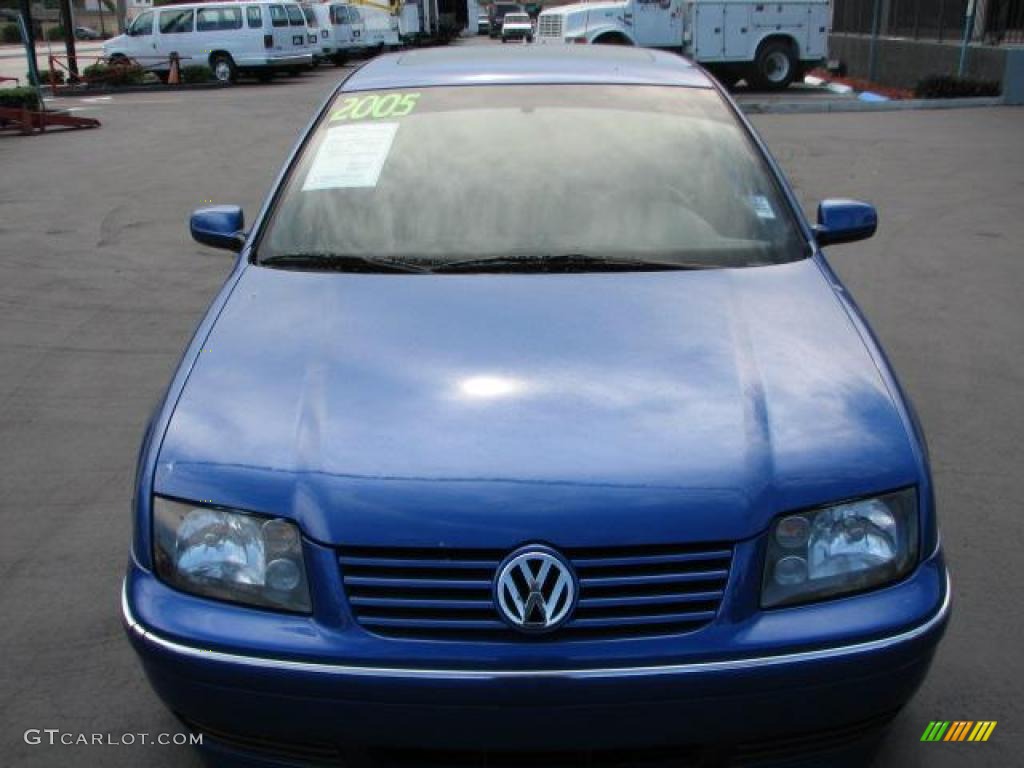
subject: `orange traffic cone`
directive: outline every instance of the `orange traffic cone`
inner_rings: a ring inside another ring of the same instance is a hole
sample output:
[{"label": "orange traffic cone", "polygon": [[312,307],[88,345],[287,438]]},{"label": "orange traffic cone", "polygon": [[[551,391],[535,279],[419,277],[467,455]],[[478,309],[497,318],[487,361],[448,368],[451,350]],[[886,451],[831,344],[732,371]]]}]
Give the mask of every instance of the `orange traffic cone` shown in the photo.
[{"label": "orange traffic cone", "polygon": [[180,84],[179,61],[179,55],[175,52],[170,53],[170,69],[168,75],[167,83],[170,85],[176,85]]}]

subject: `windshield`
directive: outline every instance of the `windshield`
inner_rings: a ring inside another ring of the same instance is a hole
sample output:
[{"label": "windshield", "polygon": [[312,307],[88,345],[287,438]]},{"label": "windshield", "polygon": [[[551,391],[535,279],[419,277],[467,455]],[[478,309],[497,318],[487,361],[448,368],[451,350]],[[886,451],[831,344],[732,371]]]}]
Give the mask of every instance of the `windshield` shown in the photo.
[{"label": "windshield", "polygon": [[747,266],[792,261],[808,254],[801,232],[765,163],[719,95],[709,88],[585,85],[515,86],[445,87],[339,94],[304,148],[279,197],[257,249],[259,261],[304,253],[430,264],[483,259],[533,259],[577,255],[592,259],[643,259],[705,267]]}]

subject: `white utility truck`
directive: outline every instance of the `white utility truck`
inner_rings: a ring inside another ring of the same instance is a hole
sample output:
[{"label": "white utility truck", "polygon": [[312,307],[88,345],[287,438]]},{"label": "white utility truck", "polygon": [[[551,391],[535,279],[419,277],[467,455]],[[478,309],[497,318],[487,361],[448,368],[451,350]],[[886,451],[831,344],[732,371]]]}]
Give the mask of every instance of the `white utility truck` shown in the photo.
[{"label": "white utility truck", "polygon": [[781,89],[827,57],[827,41],[831,20],[830,0],[795,0],[771,3],[746,0],[601,0],[551,8],[540,13],[535,40],[539,43],[576,43],[632,45],[669,49],[678,51],[707,67],[728,86],[743,78],[758,88]]}]

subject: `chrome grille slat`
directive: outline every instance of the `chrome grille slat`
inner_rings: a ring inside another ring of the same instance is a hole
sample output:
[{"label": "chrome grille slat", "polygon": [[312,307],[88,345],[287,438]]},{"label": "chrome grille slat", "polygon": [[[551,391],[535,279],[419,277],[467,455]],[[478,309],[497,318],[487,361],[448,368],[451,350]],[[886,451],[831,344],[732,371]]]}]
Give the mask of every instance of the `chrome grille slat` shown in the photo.
[{"label": "chrome grille slat", "polygon": [[411,558],[342,557],[338,559],[342,565],[350,568],[362,566],[374,568],[402,568],[425,569],[494,569],[498,564],[499,560],[434,560]]},{"label": "chrome grille slat", "polygon": [[429,588],[450,589],[490,589],[490,581],[462,579],[442,579],[432,578],[418,579],[405,577],[347,576],[345,584],[350,586],[387,587],[398,587],[412,589],[425,589]]},{"label": "chrome grille slat", "polygon": [[[629,616],[628,620],[630,624],[635,625],[699,622],[703,623],[712,620],[717,612],[714,611],[699,611],[701,612],[678,613],[659,615],[651,615]],[[575,628],[583,628],[617,626],[622,623],[623,617],[584,618],[576,617],[566,626],[570,629]]]},{"label": "chrome grille slat", "polygon": [[715,570],[687,573],[647,574],[607,577],[580,577],[581,587],[603,587],[626,586],[641,584],[665,584],[682,582],[709,581],[727,578],[728,570]]},{"label": "chrome grille slat", "polygon": [[472,599],[460,600],[454,599],[450,600],[429,598],[405,598],[356,596],[349,598],[351,604],[358,606],[388,608],[418,608],[438,610],[443,609],[478,609],[487,610],[493,607],[493,601]]},{"label": "chrome grille slat", "polygon": [[674,604],[700,602],[712,602],[720,600],[725,592],[721,590],[689,593],[674,593],[659,595],[641,595],[610,597],[590,597],[587,601],[587,607],[617,607],[640,606],[662,604]]},{"label": "chrome grille slat", "polygon": [[628,566],[698,562],[704,562],[710,560],[728,560],[732,553],[728,550],[713,550],[715,551],[638,556],[628,556],[608,558],[592,557],[574,558],[573,562],[575,567],[579,569],[590,567],[603,567]]},{"label": "chrome grille slat", "polygon": [[551,14],[541,14],[538,19],[538,36],[548,38],[562,38],[563,20],[562,15]]},{"label": "chrome grille slat", "polygon": [[714,620],[721,604],[731,568],[732,546],[720,543],[568,549],[562,552],[576,570],[580,594],[574,614],[559,630],[533,636],[516,631],[502,620],[494,606],[493,582],[499,566],[509,552],[480,549],[342,548],[337,556],[348,601],[355,620],[369,632],[385,637],[500,642],[545,642],[593,640],[682,634],[700,629]]}]

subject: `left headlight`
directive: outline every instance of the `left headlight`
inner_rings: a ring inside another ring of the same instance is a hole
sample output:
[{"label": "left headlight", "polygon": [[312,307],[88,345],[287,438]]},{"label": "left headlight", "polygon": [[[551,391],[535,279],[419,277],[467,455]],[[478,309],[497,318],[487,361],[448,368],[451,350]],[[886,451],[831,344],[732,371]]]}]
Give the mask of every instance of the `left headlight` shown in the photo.
[{"label": "left headlight", "polygon": [[918,556],[918,515],[916,490],[906,489],[881,496],[852,501],[805,512],[784,515],[774,522],[769,533],[762,590],[762,607],[768,608],[807,602],[865,590],[893,582],[903,577],[916,565]]},{"label": "left headlight", "polygon": [[153,497],[153,531],[155,567],[158,576],[170,585],[197,595],[288,611],[310,613],[311,605],[299,531],[293,523],[284,519],[262,517],[246,513],[179,502],[159,497]]}]

